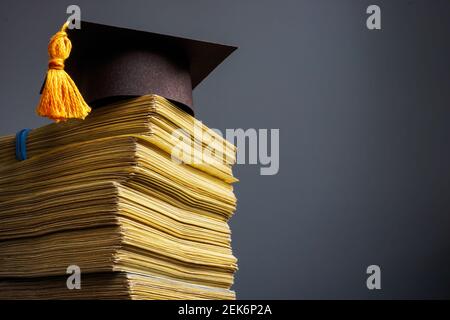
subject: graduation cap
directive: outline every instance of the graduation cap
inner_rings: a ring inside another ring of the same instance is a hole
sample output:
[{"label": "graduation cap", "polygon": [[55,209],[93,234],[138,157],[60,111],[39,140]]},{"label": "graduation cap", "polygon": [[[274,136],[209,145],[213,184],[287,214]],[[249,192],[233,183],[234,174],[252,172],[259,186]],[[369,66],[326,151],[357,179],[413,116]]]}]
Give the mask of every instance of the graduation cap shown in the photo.
[{"label": "graduation cap", "polygon": [[193,114],[194,110],[192,95],[192,90],[200,83],[225,59],[238,48],[231,46],[129,29],[83,21],[80,29],[68,30],[68,22],[51,39],[49,45],[49,68],[45,82],[41,91],[41,100],[37,110],[39,115],[48,117],[56,121],[65,120],[69,118],[85,118],[92,108],[96,108],[115,100],[149,94],[157,94],[170,100],[189,113]]}]

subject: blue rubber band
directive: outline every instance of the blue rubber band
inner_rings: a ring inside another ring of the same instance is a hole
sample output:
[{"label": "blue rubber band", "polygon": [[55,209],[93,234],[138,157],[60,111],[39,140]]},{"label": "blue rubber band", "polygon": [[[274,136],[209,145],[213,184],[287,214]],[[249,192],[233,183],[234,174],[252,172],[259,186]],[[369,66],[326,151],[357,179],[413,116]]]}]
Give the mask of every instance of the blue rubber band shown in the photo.
[{"label": "blue rubber band", "polygon": [[16,159],[20,161],[26,160],[27,158],[26,142],[30,129],[23,129],[17,133],[16,136],[16,143],[15,147],[16,155]]}]

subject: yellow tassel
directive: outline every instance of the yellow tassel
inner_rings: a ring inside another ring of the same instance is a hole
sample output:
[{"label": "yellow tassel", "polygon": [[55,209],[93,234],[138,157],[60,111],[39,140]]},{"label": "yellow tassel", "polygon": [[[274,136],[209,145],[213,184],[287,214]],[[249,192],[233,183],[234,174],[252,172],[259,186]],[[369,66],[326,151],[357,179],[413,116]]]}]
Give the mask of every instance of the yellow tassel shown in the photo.
[{"label": "yellow tassel", "polygon": [[49,59],[48,71],[45,83],[41,93],[40,102],[36,110],[38,115],[47,117],[57,122],[66,120],[71,118],[84,119],[89,113],[91,109],[84,100],[76,85],[69,75],[64,70],[64,62],[69,56],[71,51],[72,45],[66,33],[69,24],[67,21],[63,26],[60,31],[55,34],[51,39],[48,47]]}]

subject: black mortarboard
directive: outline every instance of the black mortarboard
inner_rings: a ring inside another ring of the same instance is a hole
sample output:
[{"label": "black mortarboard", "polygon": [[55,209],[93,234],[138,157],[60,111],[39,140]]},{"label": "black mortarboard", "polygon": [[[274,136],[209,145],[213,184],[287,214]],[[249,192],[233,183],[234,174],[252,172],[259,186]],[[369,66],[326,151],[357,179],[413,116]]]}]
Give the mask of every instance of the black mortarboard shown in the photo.
[{"label": "black mortarboard", "polygon": [[236,47],[123,28],[82,21],[80,29],[69,30],[68,34],[72,42],[72,53],[66,64],[66,70],[72,77],[87,102],[93,107],[111,99],[149,94],[157,94],[193,111],[192,90],[202,81],[226,58],[234,51]]},{"label": "black mortarboard", "polygon": [[[174,102],[189,113],[193,114],[192,90],[202,81],[226,58],[234,51],[237,47],[129,29],[82,21],[80,29],[65,29],[72,44],[71,54],[63,66],[55,68],[50,59],[49,69],[64,68],[73,80],[87,103],[94,108],[118,99],[149,94],[156,94],[164,97]],[[60,56],[68,50],[60,43],[49,45],[49,52],[51,57],[55,55],[50,52],[63,46],[63,52]],[[59,34],[60,39],[64,39],[64,27]],[[46,98],[47,102],[54,98]],[[40,103],[45,107],[46,103]]]}]

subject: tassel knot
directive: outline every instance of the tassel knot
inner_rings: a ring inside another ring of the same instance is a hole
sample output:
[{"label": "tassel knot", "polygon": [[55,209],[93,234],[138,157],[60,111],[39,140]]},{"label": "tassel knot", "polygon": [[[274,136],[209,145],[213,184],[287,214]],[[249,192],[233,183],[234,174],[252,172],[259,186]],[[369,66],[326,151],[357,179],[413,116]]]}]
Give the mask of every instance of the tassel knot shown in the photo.
[{"label": "tassel knot", "polygon": [[63,70],[64,68],[64,59],[60,58],[54,58],[49,60],[48,68],[50,69],[59,70]]},{"label": "tassel knot", "polygon": [[69,57],[72,47],[72,45],[66,31],[69,23],[67,21],[60,31],[55,34],[51,39],[48,47],[49,59],[47,77],[42,92],[40,102],[37,108],[38,115],[47,117],[57,122],[66,120],[71,118],[84,119],[89,113],[91,109],[84,100],[81,94],[72,79],[64,70],[64,62]]}]

